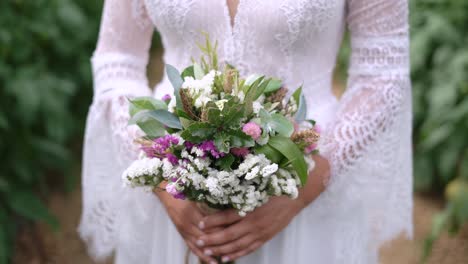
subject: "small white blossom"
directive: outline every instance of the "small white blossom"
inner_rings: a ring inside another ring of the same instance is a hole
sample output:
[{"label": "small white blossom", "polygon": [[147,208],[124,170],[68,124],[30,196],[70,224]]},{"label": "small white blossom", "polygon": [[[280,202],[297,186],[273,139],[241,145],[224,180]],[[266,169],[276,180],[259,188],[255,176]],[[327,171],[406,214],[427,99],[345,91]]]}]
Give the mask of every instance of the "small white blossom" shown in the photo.
[{"label": "small white blossom", "polygon": [[267,177],[271,175],[277,171],[278,169],[278,165],[276,164],[266,165],[262,170],[261,173],[263,177]]},{"label": "small white blossom", "polygon": [[254,101],[252,107],[253,105],[253,111],[257,116],[262,108],[263,110],[263,105],[259,102],[258,101]]}]

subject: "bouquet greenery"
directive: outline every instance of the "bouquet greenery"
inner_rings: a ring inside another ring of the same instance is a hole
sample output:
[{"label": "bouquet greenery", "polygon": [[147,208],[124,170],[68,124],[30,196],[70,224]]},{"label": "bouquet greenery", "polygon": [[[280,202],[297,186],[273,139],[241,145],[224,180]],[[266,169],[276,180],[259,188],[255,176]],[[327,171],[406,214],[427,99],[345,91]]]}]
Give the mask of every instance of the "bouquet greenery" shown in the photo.
[{"label": "bouquet greenery", "polygon": [[180,73],[172,66],[166,65],[167,74],[174,88],[174,96],[166,95],[160,100],[149,97],[133,98],[130,102],[131,125],[137,124],[146,135],[136,140],[142,151],[140,157],[122,175],[126,186],[153,189],[164,182],[166,191],[178,199],[189,199],[219,210],[235,208],[242,216],[267,202],[269,197],[274,196],[287,195],[295,199],[298,195],[298,188],[306,182],[309,170],[313,169],[314,163],[309,154],[317,152],[317,142],[319,138],[319,129],[313,120],[306,120],[306,104],[300,87],[287,99],[288,91],[282,85],[280,80],[252,74],[244,80],[235,68],[227,64],[219,67],[216,50],[217,43],[213,44],[207,39],[206,44],[199,45],[203,55],[199,63],[195,62]]}]

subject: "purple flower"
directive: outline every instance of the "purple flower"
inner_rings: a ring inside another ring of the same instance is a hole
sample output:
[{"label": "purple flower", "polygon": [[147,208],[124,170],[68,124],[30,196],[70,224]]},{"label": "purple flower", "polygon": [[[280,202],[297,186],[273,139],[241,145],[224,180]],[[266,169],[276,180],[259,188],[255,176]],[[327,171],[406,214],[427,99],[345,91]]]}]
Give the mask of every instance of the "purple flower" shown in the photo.
[{"label": "purple flower", "polygon": [[229,151],[235,156],[240,157],[244,157],[248,155],[250,153],[248,148],[244,147],[240,147],[242,148],[233,148]]},{"label": "purple flower", "polygon": [[167,103],[171,100],[171,95],[170,94],[166,94],[161,98],[162,100],[163,101]]},{"label": "purple flower", "polygon": [[315,143],[313,144],[312,144],[306,147],[304,151],[306,154],[310,154],[312,152],[316,149],[317,149],[317,144]]},{"label": "purple flower", "polygon": [[195,145],[194,143],[187,141],[184,142],[185,147],[189,150],[193,148]]},{"label": "purple flower", "polygon": [[260,138],[262,131],[259,125],[253,122],[250,122],[243,125],[242,131],[246,134],[251,136],[254,140],[258,140]]},{"label": "purple flower", "polygon": [[177,165],[178,163],[178,158],[172,153],[168,153],[167,152],[166,157],[171,164],[173,165]]},{"label": "purple flower", "polygon": [[177,187],[178,187],[178,184],[176,183],[171,182],[166,185],[166,192],[173,196],[174,198],[179,199],[184,199],[186,198],[183,192],[179,191]]},{"label": "purple flower", "polygon": [[201,150],[205,152],[205,156],[208,153],[215,158],[218,159],[221,157],[225,156],[225,153],[219,152],[214,143],[212,140],[208,140],[210,141],[205,141],[198,146]]}]

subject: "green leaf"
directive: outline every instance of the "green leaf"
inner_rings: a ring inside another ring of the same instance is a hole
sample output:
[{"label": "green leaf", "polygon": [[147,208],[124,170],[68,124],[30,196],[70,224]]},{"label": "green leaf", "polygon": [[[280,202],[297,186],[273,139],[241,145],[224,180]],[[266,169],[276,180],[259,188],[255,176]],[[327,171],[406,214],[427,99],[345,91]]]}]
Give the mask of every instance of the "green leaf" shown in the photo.
[{"label": "green leaf", "polygon": [[144,122],[150,119],[152,119],[156,120],[165,126],[171,128],[177,129],[181,129],[183,128],[178,117],[172,113],[166,110],[158,109],[160,110],[144,111],[138,113],[130,119],[129,124],[136,124],[142,122]]},{"label": "green leaf", "polygon": [[296,90],[292,95],[296,102],[298,107],[298,109],[296,112],[294,117],[295,117],[296,122],[301,122],[305,120],[306,118],[307,110],[307,106],[305,98],[302,92],[302,85],[300,88],[296,89]]},{"label": "green leaf", "polygon": [[216,132],[216,128],[211,125],[212,124],[206,123],[202,123],[198,122],[192,124],[182,131],[181,136],[183,139],[189,141],[193,143],[199,143],[206,140],[211,139]]},{"label": "green leaf", "polygon": [[133,116],[138,112],[144,110],[153,110],[162,109],[167,110],[167,104],[161,100],[151,97],[147,96],[149,97],[139,97],[132,99],[128,100],[130,101],[130,115]]},{"label": "green leaf", "polygon": [[38,197],[33,194],[29,192],[21,191],[17,191],[15,192],[11,192],[7,201],[11,209],[20,215],[31,220],[36,221],[43,221],[50,225],[54,229],[58,229],[59,224],[56,218],[50,214],[47,208]]},{"label": "green leaf", "polygon": [[185,77],[191,77],[195,78],[194,70],[194,66],[192,65],[184,69],[181,75],[181,76],[184,80]]},{"label": "green leaf", "polygon": [[273,78],[268,82],[268,84],[266,88],[265,87],[264,93],[268,93],[273,92],[281,88],[282,84],[281,80]]},{"label": "green leaf", "polygon": [[272,79],[265,79],[267,80],[263,80],[259,86],[255,89],[255,91],[254,95],[253,100],[257,100],[262,94],[264,94],[267,87],[271,80]]},{"label": "green leaf", "polygon": [[198,63],[194,63],[193,67],[195,79],[200,80],[205,76],[205,73],[201,67]]},{"label": "green leaf", "polygon": [[216,147],[219,151],[224,153],[228,153],[230,148],[230,141],[229,143],[230,136],[224,133],[219,133],[214,136],[214,143]]},{"label": "green leaf", "polygon": [[166,65],[166,71],[168,78],[170,81],[174,89],[174,95],[176,98],[176,104],[177,108],[182,108],[182,103],[179,92],[181,87],[182,87],[183,81],[183,80],[180,74],[176,68],[171,65],[167,64]]},{"label": "green leaf", "polygon": [[307,182],[308,174],[308,168],[307,164],[304,159],[304,155],[296,145],[290,138],[278,136],[274,136],[276,137],[271,137],[268,143],[270,146],[278,151],[287,158],[288,161],[291,165],[298,175],[302,185],[303,185]]},{"label": "green leaf", "polygon": [[137,124],[140,128],[147,136],[152,137],[160,137],[165,135],[166,129],[163,124],[162,125],[159,121],[152,119],[147,119],[149,120],[137,122]]},{"label": "green leaf", "polygon": [[275,131],[281,136],[288,137],[290,137],[294,131],[294,125],[286,118],[282,115],[276,113],[271,115],[271,119],[269,123],[270,127]]},{"label": "green leaf", "polygon": [[255,145],[255,141],[252,138],[252,137],[239,130],[231,130],[226,132],[230,137],[231,147],[252,147]]},{"label": "green leaf", "polygon": [[256,148],[255,149],[255,153],[258,154],[263,154],[270,160],[274,163],[279,164],[280,164],[283,159],[284,159],[284,155],[283,155],[278,151],[274,148],[267,144],[266,145],[260,146]]},{"label": "green leaf", "polygon": [[215,165],[219,167],[220,169],[225,170],[231,170],[231,167],[234,161],[235,161],[235,157],[231,154],[228,154],[223,157],[219,159],[215,162]]},{"label": "green leaf", "polygon": [[180,109],[175,109],[176,114],[179,118],[183,118],[191,120],[191,118],[184,110]]}]

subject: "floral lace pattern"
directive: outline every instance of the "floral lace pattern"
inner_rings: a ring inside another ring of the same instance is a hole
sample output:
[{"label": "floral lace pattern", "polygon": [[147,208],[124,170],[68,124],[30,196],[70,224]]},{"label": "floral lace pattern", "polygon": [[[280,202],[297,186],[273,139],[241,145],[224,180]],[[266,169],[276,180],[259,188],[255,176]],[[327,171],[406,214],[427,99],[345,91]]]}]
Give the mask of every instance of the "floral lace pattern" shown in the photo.
[{"label": "floral lace pattern", "polygon": [[[151,37],[155,25],[161,35],[165,50],[164,61],[179,68],[190,63],[190,56],[197,57],[196,41],[202,41],[201,31],[209,33],[212,39],[218,40],[220,60],[225,60],[239,68],[243,74],[261,73],[282,78],[288,88],[303,84],[309,109],[308,116],[318,120],[323,129],[320,145],[323,154],[331,164],[331,176],[325,192],[299,214],[287,228],[253,254],[241,259],[238,263],[308,263],[311,255],[317,263],[377,263],[379,245],[403,231],[412,233],[411,198],[412,187],[411,134],[411,89],[409,77],[408,18],[407,0],[272,0],[266,1],[240,0],[233,26],[226,0],[106,0],[99,41],[93,59],[95,97],[89,113],[85,141],[83,173],[84,208],[80,230],[95,257],[103,258],[117,248],[117,263],[182,263],[183,255],[185,245],[155,197],[124,193],[120,189],[120,174],[137,152],[131,141],[140,132],[135,128],[126,126],[129,117],[127,97],[152,94],[146,79],[146,67]],[[352,48],[347,89],[339,101],[331,93],[332,73],[345,26],[350,30]],[[166,78],[155,88],[159,96],[172,90]],[[160,236],[170,238],[161,242]]]}]

